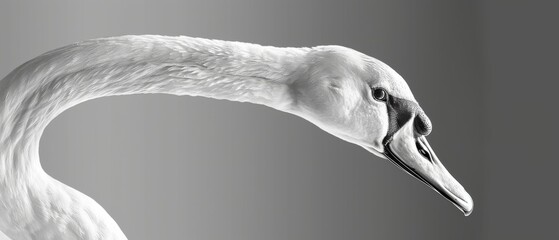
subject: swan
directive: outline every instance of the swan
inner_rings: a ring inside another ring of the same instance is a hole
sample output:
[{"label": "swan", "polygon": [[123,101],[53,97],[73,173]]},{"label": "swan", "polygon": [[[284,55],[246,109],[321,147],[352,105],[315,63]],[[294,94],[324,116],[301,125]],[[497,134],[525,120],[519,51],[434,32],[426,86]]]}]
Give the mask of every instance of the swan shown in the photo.
[{"label": "swan", "polygon": [[85,101],[106,96],[157,93],[196,96],[259,104],[302,117],[327,132],[345,141],[359,145],[378,157],[386,159],[435,190],[468,215],[473,211],[473,199],[443,166],[425,138],[432,130],[430,121],[415,99],[403,78],[385,63],[354,50],[340,46],[320,46],[309,48],[282,48],[245,43],[198,38],[143,35],[113,37],[83,41],[48,52],[19,66],[0,81],[0,230],[13,239],[127,239],[118,225],[101,206],[89,197],[49,176],[42,168],[39,159],[39,140],[48,123],[65,110]]}]

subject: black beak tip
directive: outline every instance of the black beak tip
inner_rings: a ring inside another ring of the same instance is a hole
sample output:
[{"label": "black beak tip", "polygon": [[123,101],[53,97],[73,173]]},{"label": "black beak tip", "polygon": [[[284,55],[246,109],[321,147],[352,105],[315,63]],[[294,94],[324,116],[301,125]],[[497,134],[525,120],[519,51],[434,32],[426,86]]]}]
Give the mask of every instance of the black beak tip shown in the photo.
[{"label": "black beak tip", "polygon": [[473,202],[471,202],[469,207],[467,208],[463,208],[462,210],[465,216],[469,216],[473,211],[474,207]]}]

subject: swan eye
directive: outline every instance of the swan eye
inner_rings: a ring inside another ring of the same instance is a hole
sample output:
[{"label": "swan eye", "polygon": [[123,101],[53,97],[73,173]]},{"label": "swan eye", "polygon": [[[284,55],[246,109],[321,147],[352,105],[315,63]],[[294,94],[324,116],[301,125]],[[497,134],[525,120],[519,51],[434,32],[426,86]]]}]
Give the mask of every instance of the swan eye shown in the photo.
[{"label": "swan eye", "polygon": [[376,89],[372,89],[372,94],[374,99],[380,101],[386,101],[387,99],[387,94],[385,90],[380,88],[374,88]]}]

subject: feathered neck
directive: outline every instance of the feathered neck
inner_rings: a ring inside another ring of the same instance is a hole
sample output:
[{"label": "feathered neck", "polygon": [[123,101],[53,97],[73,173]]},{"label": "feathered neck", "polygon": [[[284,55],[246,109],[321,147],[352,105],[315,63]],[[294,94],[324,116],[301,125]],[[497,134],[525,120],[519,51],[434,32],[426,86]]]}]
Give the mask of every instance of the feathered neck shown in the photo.
[{"label": "feathered neck", "polygon": [[[44,54],[20,66],[0,81],[0,191],[5,205],[8,198],[29,197],[17,206],[25,211],[32,202],[33,192],[31,188],[47,188],[48,183],[42,184],[37,183],[49,178],[41,168],[38,154],[39,140],[44,129],[52,119],[65,110],[84,101],[106,96],[148,93],[159,93],[198,96],[261,104],[288,112],[292,104],[288,85],[292,80],[297,69],[304,61],[305,55],[309,50],[305,48],[282,48],[268,47],[252,44],[183,37],[141,36],[126,36],[120,37],[91,40],[67,46]],[[17,219],[23,224],[27,224],[26,219],[40,218],[32,212],[23,214]],[[26,196],[16,196],[19,192],[27,191]],[[63,190],[79,195],[70,188]],[[15,221],[13,216],[9,216],[10,221]],[[0,216],[1,221],[8,216]],[[3,224],[0,220],[0,230]]]},{"label": "feathered neck", "polygon": [[[87,100],[106,96],[151,93],[198,96],[261,104],[286,111],[290,108],[291,100],[288,86],[296,69],[302,62],[307,49],[266,47],[254,44],[183,37],[142,36],[126,36],[92,40],[71,45],[49,52],[26,63],[16,69],[0,82],[0,143],[3,148],[17,145],[23,147],[19,152],[32,153],[28,147],[36,150],[41,133],[51,120],[68,108]],[[13,173],[15,169],[29,167],[13,161],[13,166],[0,166],[0,173],[4,176]],[[25,156],[30,159],[39,156]]]}]

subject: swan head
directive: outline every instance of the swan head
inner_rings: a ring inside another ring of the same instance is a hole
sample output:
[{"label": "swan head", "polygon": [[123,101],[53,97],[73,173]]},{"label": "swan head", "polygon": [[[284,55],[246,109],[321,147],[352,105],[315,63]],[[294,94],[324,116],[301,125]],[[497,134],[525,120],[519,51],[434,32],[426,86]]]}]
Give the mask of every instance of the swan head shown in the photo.
[{"label": "swan head", "polygon": [[435,190],[459,208],[467,216],[473,211],[473,200],[461,185],[443,166],[425,138],[431,132],[432,126],[430,120],[415,99],[408,85],[400,75],[387,65],[380,61],[351,49],[339,46],[321,46],[312,49],[306,60],[304,69],[290,85],[293,101],[293,108],[296,114],[310,121],[322,129],[344,140],[358,145],[378,156],[389,160],[397,166]]}]

